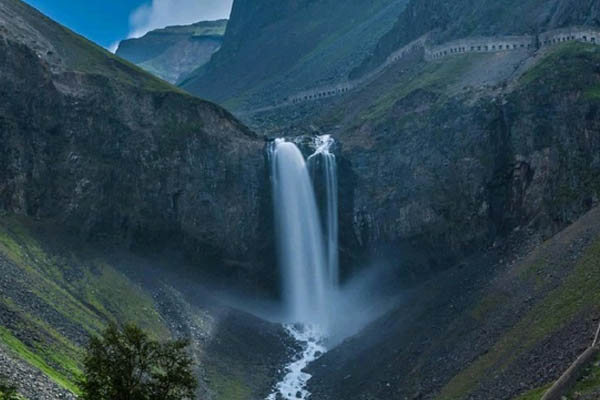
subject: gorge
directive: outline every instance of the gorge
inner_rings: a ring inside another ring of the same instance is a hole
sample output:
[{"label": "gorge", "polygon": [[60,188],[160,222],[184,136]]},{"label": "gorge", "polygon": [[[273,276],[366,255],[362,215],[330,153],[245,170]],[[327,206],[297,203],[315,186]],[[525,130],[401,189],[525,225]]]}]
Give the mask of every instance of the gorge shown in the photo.
[{"label": "gorge", "polygon": [[[230,19],[156,31],[143,39],[124,42],[121,53],[179,86],[171,85],[65,28],[19,0],[0,0],[0,376],[6,376],[26,399],[76,398],[87,341],[110,323],[134,322],[157,340],[188,338],[198,383],[197,398],[204,400],[394,400],[409,399],[538,400],[592,342],[600,319],[600,37],[600,7],[595,0],[375,0],[371,1],[235,0]],[[600,398],[599,360],[594,358],[563,395],[570,400]]]}]

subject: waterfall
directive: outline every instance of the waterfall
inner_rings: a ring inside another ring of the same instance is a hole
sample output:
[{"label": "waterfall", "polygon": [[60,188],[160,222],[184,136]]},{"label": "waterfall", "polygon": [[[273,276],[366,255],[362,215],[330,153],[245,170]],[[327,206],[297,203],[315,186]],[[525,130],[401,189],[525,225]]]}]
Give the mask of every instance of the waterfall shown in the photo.
[{"label": "waterfall", "polygon": [[287,317],[292,323],[315,324],[326,327],[328,318],[327,296],[330,289],[328,271],[323,242],[323,235],[314,190],[303,155],[295,144],[278,138],[274,143],[271,152],[273,194],[279,262],[282,273],[283,294]]},{"label": "waterfall", "polygon": [[326,247],[328,272],[330,284],[333,289],[337,288],[339,281],[339,253],[338,240],[339,236],[338,227],[338,194],[337,171],[336,157],[331,151],[334,141],[330,134],[316,137],[315,142],[316,149],[315,153],[308,158],[308,163],[312,172],[313,180],[318,182],[318,175],[321,174],[325,189],[325,216],[324,220],[326,235]]},{"label": "waterfall", "polygon": [[[301,346],[301,351],[286,368],[287,373],[267,399],[309,399],[310,393],[304,389],[311,376],[302,370],[326,351],[325,344],[333,314],[332,300],[337,294],[339,278],[338,243],[338,200],[336,159],[330,150],[334,142],[330,135],[316,137],[314,144],[315,151],[306,162],[297,145],[284,139],[276,139],[269,148],[278,257],[282,275],[282,285],[285,310],[289,324],[285,329]],[[318,202],[313,183],[324,185],[324,195]],[[318,204],[322,203],[325,218],[321,221]]]}]

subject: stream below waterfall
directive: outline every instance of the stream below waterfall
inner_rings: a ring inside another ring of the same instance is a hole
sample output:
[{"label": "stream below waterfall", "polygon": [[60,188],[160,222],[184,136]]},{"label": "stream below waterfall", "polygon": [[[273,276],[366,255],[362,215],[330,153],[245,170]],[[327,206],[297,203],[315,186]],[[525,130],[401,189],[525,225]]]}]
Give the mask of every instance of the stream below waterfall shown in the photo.
[{"label": "stream below waterfall", "polygon": [[312,325],[284,325],[285,328],[289,335],[294,338],[299,345],[301,349],[292,359],[292,360],[285,368],[286,373],[282,380],[276,385],[274,391],[268,396],[266,400],[305,400],[309,398],[310,394],[306,389],[306,385],[311,375],[303,371],[310,363],[316,360],[327,351],[324,343],[326,336],[323,331],[316,326]]}]

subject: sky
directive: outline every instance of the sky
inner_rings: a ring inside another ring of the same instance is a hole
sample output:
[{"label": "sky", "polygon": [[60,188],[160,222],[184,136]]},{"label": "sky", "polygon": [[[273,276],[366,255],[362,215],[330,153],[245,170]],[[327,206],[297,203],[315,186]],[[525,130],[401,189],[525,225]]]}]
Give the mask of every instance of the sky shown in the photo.
[{"label": "sky", "polygon": [[126,38],[142,36],[150,30],[172,25],[188,24],[204,20],[211,20],[229,17],[232,0],[61,0],[24,0],[53,19],[102,46],[114,51],[119,41]]}]

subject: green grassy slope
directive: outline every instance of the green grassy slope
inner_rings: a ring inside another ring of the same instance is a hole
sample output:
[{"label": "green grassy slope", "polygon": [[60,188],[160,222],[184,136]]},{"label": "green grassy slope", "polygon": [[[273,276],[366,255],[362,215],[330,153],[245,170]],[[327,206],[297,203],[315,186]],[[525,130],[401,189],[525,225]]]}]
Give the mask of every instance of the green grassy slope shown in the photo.
[{"label": "green grassy slope", "polygon": [[[501,374],[510,369],[521,355],[526,354],[552,336],[569,327],[574,321],[600,312],[600,237],[596,238],[574,265],[568,258],[556,262],[566,248],[552,241],[548,242],[523,263],[515,268],[516,279],[523,279],[531,289],[531,295],[537,300],[518,322],[497,339],[491,349],[472,363],[457,375],[444,387],[439,396],[440,399],[455,399],[468,397],[468,393],[491,374]],[[485,312],[479,313],[486,318],[501,311],[508,304],[487,296],[473,308],[473,314],[485,306]],[[565,274],[558,285],[553,280],[554,274]],[[529,394],[530,397],[538,394],[544,388]],[[553,246],[560,246],[560,250],[554,254]],[[592,336],[594,332],[588,332],[588,336]]]},{"label": "green grassy slope", "polygon": [[89,335],[97,334],[109,322],[131,321],[146,329],[154,337],[162,339],[169,338],[170,333],[163,319],[159,314],[149,293],[133,282],[103,258],[68,239],[61,245],[49,245],[31,222],[21,217],[0,217],[0,270],[4,278],[1,283],[0,298],[0,344],[22,359],[41,370],[57,383],[69,390],[77,393],[75,382],[81,371],[82,349]]},{"label": "green grassy slope", "polygon": [[279,101],[294,92],[322,84],[327,81],[343,79],[353,65],[357,65],[382,35],[390,28],[393,21],[405,4],[405,0],[380,0],[337,2],[331,0],[314,2],[304,0],[299,2],[263,0],[256,2],[239,0],[235,2],[223,45],[206,66],[191,74],[181,85],[186,90],[218,102],[232,109],[243,109]]},{"label": "green grassy slope", "polygon": [[[14,18],[15,14],[24,19],[25,24],[32,27],[53,44],[60,60],[69,70],[105,76],[125,84],[131,85],[148,90],[164,92],[173,91],[183,93],[179,89],[157,78],[138,67],[116,56],[92,42],[76,34],[67,28],[54,22],[33,8],[19,0],[7,0],[4,4],[0,6],[0,13],[3,9],[8,10],[6,14],[8,24],[20,25],[20,21]],[[7,30],[19,32],[9,25]]]}]

